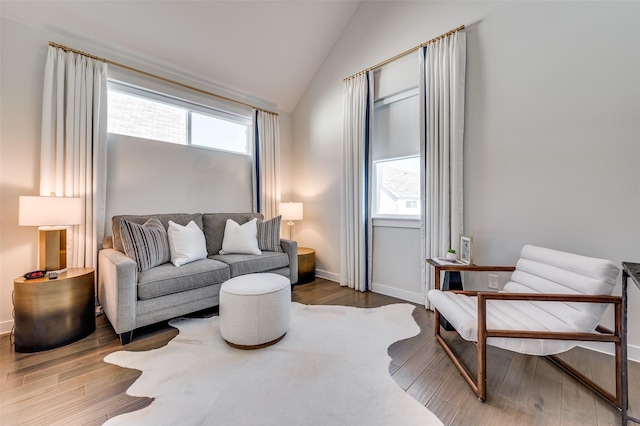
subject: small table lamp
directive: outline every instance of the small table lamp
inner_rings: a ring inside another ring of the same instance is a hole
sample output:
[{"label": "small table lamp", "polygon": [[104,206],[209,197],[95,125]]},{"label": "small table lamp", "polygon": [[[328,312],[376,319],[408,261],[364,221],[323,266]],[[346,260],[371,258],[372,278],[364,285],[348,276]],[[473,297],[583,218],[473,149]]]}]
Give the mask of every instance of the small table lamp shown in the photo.
[{"label": "small table lamp", "polygon": [[67,240],[66,235],[66,226],[80,224],[82,216],[82,203],[81,198],[34,196],[19,196],[19,226],[38,226],[40,235],[39,242],[39,269],[47,271],[59,271],[67,268],[66,251]]},{"label": "small table lamp", "polygon": [[287,224],[289,232],[289,239],[292,240],[295,238],[295,224],[292,222],[295,220],[303,220],[303,203],[297,202],[299,203],[288,202],[290,203],[280,203],[279,208],[282,219],[289,220]]}]

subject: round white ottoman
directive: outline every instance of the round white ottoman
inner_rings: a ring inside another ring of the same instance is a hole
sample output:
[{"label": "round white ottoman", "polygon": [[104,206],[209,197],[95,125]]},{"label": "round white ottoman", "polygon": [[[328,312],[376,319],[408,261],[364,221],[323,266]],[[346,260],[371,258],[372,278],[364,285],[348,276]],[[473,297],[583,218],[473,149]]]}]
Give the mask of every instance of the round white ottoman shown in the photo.
[{"label": "round white ottoman", "polygon": [[281,340],[287,332],[290,322],[291,298],[290,280],[283,276],[271,273],[259,273],[239,276],[230,279],[223,283],[220,290],[219,312],[220,318],[220,331],[222,336],[229,345],[242,349],[257,349],[274,344]]}]

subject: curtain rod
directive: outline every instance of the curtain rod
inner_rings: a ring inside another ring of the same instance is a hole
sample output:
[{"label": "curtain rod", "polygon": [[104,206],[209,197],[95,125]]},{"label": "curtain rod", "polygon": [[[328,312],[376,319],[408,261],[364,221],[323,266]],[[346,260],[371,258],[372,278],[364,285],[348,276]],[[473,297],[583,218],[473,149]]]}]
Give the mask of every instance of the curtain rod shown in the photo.
[{"label": "curtain rod", "polygon": [[116,62],[89,54],[66,46],[49,41],[49,46],[62,49],[62,50],[71,52],[100,61],[150,77],[175,85],[213,97],[227,101],[277,116],[278,113],[243,102],[220,95],[182,83],[138,69]]},{"label": "curtain rod", "polygon": [[359,75],[381,67],[400,58],[432,43],[438,40],[457,32],[465,29],[464,24],[458,27],[423,43],[413,48],[396,55],[395,56],[384,61],[350,76],[343,79],[344,82]]}]

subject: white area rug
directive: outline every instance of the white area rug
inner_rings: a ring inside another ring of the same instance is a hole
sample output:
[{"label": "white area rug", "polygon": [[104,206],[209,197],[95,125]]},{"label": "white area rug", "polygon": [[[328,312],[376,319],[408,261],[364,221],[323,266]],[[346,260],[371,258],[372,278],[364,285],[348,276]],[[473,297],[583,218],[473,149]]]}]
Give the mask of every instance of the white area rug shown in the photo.
[{"label": "white area rug", "polygon": [[126,391],[130,395],[156,398],[149,406],[141,410],[117,416],[104,424],[111,425],[348,425],[442,425],[436,416],[404,392],[391,377],[388,371],[390,359],[386,351],[392,343],[415,335],[420,331],[412,316],[414,305],[396,304],[373,309],[363,309],[339,306],[310,306],[292,303],[291,326],[285,338],[275,345],[257,350],[241,350],[232,348],[225,343],[219,332],[219,317],[173,320],[171,324],[179,329],[179,334],[164,347],[146,352],[118,351],[105,357],[106,362],[143,371],[142,376]]}]

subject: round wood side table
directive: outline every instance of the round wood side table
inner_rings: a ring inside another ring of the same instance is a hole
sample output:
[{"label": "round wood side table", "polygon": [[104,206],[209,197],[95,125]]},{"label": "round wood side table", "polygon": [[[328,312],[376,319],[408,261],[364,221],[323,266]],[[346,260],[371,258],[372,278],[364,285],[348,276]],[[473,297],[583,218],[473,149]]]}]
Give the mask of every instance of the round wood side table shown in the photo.
[{"label": "round wood side table", "polygon": [[95,310],[94,270],[90,268],[69,268],[66,272],[62,273],[55,279],[50,279],[46,277],[28,280],[22,276],[14,280],[15,348],[16,352],[35,352],[59,347],[81,339],[93,333],[96,329]]},{"label": "round wood side table", "polygon": [[298,280],[297,284],[302,284],[309,283],[315,280],[315,250],[310,248],[298,247]]}]

